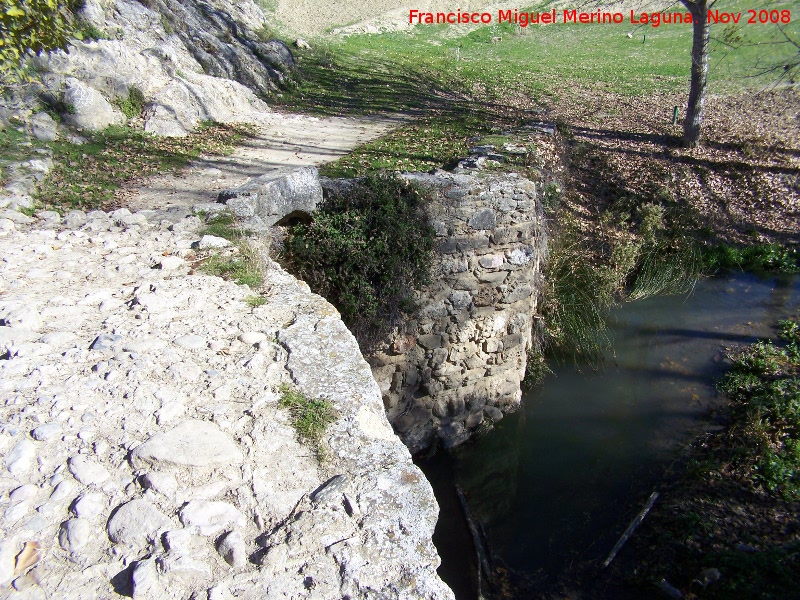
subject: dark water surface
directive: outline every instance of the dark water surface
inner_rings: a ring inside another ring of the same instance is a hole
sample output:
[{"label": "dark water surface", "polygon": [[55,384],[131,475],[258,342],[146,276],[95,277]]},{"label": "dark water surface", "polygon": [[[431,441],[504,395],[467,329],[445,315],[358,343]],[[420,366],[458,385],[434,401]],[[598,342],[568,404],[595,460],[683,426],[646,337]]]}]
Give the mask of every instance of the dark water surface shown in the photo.
[{"label": "dark water surface", "polygon": [[602,560],[630,521],[691,441],[703,431],[713,429],[713,411],[720,401],[713,385],[725,364],[725,351],[775,334],[774,323],[800,311],[800,278],[765,279],[749,274],[699,281],[692,295],[653,298],[623,305],[613,312],[610,325],[615,348],[600,371],[569,365],[556,366],[541,388],[525,394],[521,410],[505,418],[488,436],[449,455],[441,452],[431,459],[418,462],[433,485],[443,511],[434,540],[444,560],[440,573],[461,600],[476,598],[473,580],[474,551],[455,498],[454,487],[457,483],[463,489],[474,517],[485,527],[493,552],[514,571],[553,578],[575,561]]}]

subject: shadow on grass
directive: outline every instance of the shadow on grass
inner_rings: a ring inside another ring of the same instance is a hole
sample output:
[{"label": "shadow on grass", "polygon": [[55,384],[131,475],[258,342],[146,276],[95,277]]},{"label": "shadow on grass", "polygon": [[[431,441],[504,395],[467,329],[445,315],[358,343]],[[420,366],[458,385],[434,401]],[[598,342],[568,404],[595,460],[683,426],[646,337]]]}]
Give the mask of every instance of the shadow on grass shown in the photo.
[{"label": "shadow on grass", "polygon": [[270,103],[289,110],[327,115],[391,113],[403,113],[416,118],[434,113],[444,116],[457,117],[468,115],[490,119],[510,115],[512,111],[506,106],[480,99],[468,89],[468,84],[450,76],[446,70],[436,70],[393,62],[388,60],[364,59],[351,56],[341,58],[323,50],[306,57],[300,66],[296,88],[280,97],[271,99]]}]

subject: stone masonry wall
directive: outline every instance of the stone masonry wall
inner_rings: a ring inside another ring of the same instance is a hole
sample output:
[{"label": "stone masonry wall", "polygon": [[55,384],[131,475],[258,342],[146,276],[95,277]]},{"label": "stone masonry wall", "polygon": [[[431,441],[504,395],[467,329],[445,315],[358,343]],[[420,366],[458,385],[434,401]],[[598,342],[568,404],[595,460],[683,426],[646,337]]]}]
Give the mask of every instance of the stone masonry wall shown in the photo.
[{"label": "stone masonry wall", "polygon": [[439,171],[433,174],[406,174],[407,178],[432,190],[431,218],[438,236],[438,257],[432,284],[420,293],[420,306],[409,329],[415,333],[395,339],[387,350],[372,357],[373,374],[380,385],[388,417],[412,453],[426,448],[438,437],[446,448],[464,442],[486,418],[496,421],[518,408],[521,397],[520,383],[525,373],[527,352],[530,348],[540,269],[547,250],[542,213],[535,183],[514,174],[480,176]]}]

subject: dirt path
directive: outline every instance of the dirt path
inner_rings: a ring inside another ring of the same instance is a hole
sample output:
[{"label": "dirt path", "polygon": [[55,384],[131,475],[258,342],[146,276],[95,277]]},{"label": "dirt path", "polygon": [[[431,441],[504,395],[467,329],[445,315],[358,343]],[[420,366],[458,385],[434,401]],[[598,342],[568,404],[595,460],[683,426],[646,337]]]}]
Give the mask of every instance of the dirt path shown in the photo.
[{"label": "dirt path", "polygon": [[402,116],[338,117],[320,118],[298,115],[282,115],[277,113],[268,115],[258,125],[258,133],[236,148],[231,155],[203,157],[193,162],[177,174],[167,174],[140,181],[126,190],[126,207],[133,211],[174,206],[191,207],[199,203],[214,202],[221,190],[242,185],[250,178],[288,167],[318,165],[331,161],[349,152],[357,146],[374,139],[406,121]]}]

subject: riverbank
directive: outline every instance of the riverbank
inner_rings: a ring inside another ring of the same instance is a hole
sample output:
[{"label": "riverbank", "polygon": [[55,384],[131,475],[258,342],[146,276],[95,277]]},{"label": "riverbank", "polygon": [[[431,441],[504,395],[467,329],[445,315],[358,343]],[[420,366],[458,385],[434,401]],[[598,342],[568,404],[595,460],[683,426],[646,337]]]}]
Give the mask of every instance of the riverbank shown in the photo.
[{"label": "riverbank", "polygon": [[800,547],[800,503],[798,496],[798,459],[796,444],[798,421],[797,390],[798,361],[796,321],[784,321],[779,328],[782,340],[760,342],[729,354],[730,366],[718,385],[730,401],[721,417],[725,427],[701,437],[691,446],[682,475],[662,489],[659,502],[607,572],[602,573],[592,587],[597,591],[611,585],[651,593],[663,578],[686,598],[798,598],[798,555]]}]

